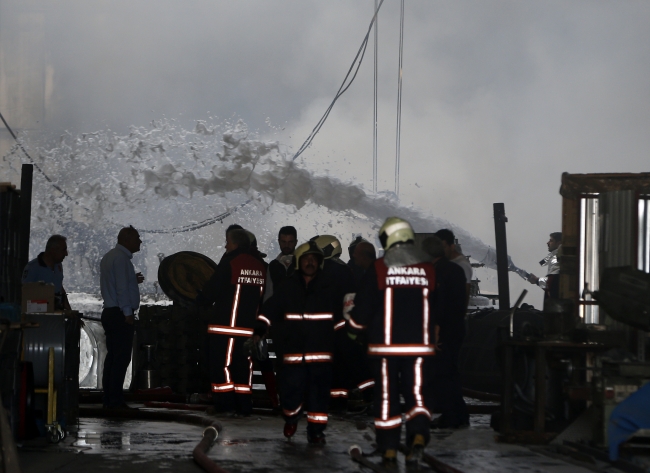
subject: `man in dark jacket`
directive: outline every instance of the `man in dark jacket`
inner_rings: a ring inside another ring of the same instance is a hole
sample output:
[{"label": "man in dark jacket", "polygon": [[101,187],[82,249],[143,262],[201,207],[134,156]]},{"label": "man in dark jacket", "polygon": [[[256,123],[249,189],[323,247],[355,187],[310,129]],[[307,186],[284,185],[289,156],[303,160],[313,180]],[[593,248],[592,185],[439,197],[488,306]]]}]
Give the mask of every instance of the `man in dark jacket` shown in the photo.
[{"label": "man in dark jacket", "polygon": [[369,270],[355,299],[355,305],[348,320],[349,329],[353,331],[367,330],[368,352],[374,366],[375,388],[374,409],[377,444],[386,465],[396,465],[402,420],[400,394],[405,400],[406,438],[409,451],[405,461],[417,464],[429,439],[430,410],[425,402],[424,377],[430,358],[435,354],[433,309],[435,284],[435,272],[428,256],[414,246],[414,233],[409,223],[395,216],[386,220],[379,233],[380,240],[386,252]]},{"label": "man in dark jacket", "polygon": [[367,271],[374,263],[377,257],[375,248],[373,244],[359,236],[351,243],[348,249],[350,256],[350,258],[347,265],[352,269],[357,286],[360,287],[362,281]]},{"label": "man in dark jacket", "polygon": [[442,415],[431,423],[432,428],[457,428],[469,425],[469,413],[463,398],[458,362],[460,350],[465,334],[466,290],[466,277],[463,268],[445,257],[445,249],[441,239],[436,236],[432,236],[422,241],[422,249],[430,255],[436,271],[436,303],[435,307],[438,350],[430,365],[430,374],[426,377],[433,383],[430,392],[433,397],[430,403],[440,409]]},{"label": "man in dark jacket", "polygon": [[252,335],[264,291],[266,269],[263,261],[249,253],[250,241],[246,231],[239,229],[229,231],[226,238],[226,253],[219,263],[215,272],[199,294],[196,301],[200,305],[216,305],[216,310],[208,328],[208,351],[211,388],[216,408],[222,412],[234,408],[237,413],[246,416],[250,415],[252,408],[251,396],[252,360],[244,345]]},{"label": "man in dark jacket", "polygon": [[322,273],[323,253],[313,241],[298,246],[295,252],[296,272],[283,283],[269,300],[265,303],[260,320],[270,323],[277,352],[281,354],[282,372],[280,383],[281,405],[285,422],[284,435],[290,439],[297,431],[297,424],[303,410],[307,412],[307,436],[310,443],[325,444],[324,432],[328,421],[328,409],[332,372],[332,362],[334,343],[334,325],[342,319],[342,295],[338,289],[336,282]]},{"label": "man in dark jacket", "polygon": [[270,262],[269,267],[269,274],[273,291],[279,287],[283,281],[293,274],[295,265],[293,256],[297,243],[297,232],[294,226],[285,226],[280,229],[278,236],[278,242],[281,252],[275,259]]}]

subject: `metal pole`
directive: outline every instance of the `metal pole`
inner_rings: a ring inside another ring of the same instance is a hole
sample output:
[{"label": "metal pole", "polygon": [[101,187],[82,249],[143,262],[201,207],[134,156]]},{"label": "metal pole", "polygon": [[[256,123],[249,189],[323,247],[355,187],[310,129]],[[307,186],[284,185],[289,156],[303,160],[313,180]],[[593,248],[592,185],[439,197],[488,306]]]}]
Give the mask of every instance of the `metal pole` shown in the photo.
[{"label": "metal pole", "polygon": [[497,261],[498,290],[499,294],[499,310],[510,310],[509,276],[508,271],[508,255],[507,250],[506,223],[508,220],[505,214],[505,208],[503,203],[494,203],[493,205],[495,228],[496,249]]},{"label": "metal pole", "polygon": [[[378,17],[376,17],[374,25],[374,100],[373,123],[373,193],[377,193],[378,165]],[[376,15],[378,6],[378,0],[374,0],[374,9]]]},{"label": "metal pole", "polygon": [[[20,195],[20,219],[18,263],[17,273],[15,277],[20,281],[21,275],[24,268],[28,264],[29,252],[31,217],[32,185],[34,164],[22,164]],[[20,290],[18,288],[17,301],[21,300]],[[19,284],[17,287],[20,288]]]},{"label": "metal pole", "polygon": [[514,338],[514,315],[516,311],[519,307],[526,295],[528,291],[524,289],[521,294],[512,308],[510,312],[510,338]]},{"label": "metal pole", "polygon": [[403,48],[404,26],[404,0],[401,0],[400,17],[400,29],[399,52],[398,83],[397,114],[396,146],[395,175],[395,194],[399,199],[400,169],[401,136],[401,127],[402,91],[403,65]]},{"label": "metal pole", "polygon": [[54,347],[49,347],[48,360],[48,374],[47,397],[48,406],[47,411],[47,425],[52,425],[55,419],[54,416],[54,367]]}]

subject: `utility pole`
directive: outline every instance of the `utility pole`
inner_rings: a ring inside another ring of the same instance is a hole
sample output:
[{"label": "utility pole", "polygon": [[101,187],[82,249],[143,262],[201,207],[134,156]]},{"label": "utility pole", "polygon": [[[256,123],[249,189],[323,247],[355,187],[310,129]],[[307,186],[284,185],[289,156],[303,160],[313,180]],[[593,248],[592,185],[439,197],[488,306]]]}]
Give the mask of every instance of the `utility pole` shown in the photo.
[{"label": "utility pole", "polygon": [[499,310],[506,310],[510,309],[509,278],[506,227],[507,218],[505,214],[505,208],[503,203],[494,203],[493,206],[496,244],[497,271],[498,281],[499,305]]}]

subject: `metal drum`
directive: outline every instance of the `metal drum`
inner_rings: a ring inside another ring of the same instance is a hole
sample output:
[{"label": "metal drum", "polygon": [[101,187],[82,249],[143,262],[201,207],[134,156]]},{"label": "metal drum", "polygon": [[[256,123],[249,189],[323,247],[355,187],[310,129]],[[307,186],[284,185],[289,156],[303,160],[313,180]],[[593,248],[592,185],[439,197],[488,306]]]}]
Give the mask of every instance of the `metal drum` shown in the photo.
[{"label": "metal drum", "polygon": [[96,322],[86,321],[84,325],[81,329],[80,346],[79,382],[81,388],[97,388],[97,373],[99,357],[98,344],[94,333],[93,326]]},{"label": "metal drum", "polygon": [[[78,372],[80,389],[103,389],[102,380],[104,363],[107,352],[105,333],[100,321],[90,320],[85,320],[81,333],[80,344],[80,360]],[[130,389],[132,381],[132,367],[133,363],[130,363],[125,377],[123,389]]]},{"label": "metal drum", "polygon": [[[80,320],[78,315],[68,316],[61,314],[24,314],[24,321],[39,323],[39,328],[24,329],[24,361],[33,363],[34,383],[36,388],[47,388],[48,380],[49,349],[54,348],[54,387],[57,391],[57,420],[64,429],[75,424],[78,418],[79,364]],[[45,395],[39,394],[42,399]],[[38,402],[44,403],[43,399]]]},{"label": "metal drum", "polygon": [[54,346],[54,386],[61,385],[64,377],[65,344],[65,316],[61,314],[24,314],[24,321],[38,323],[40,327],[24,330],[24,361],[33,362],[34,382],[37,387],[46,387],[48,382],[48,364],[49,348]]}]

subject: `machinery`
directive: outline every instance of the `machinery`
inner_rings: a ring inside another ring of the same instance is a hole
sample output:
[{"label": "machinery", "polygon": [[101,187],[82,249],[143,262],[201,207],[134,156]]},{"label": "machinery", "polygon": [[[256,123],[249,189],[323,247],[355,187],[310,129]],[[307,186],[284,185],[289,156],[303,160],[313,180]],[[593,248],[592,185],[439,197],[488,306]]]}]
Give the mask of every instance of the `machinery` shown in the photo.
[{"label": "machinery", "polygon": [[57,442],[65,436],[65,430],[76,425],[79,415],[78,399],[79,395],[79,361],[80,319],[78,313],[41,313],[37,314],[23,314],[23,321],[33,323],[34,328],[24,330],[23,341],[23,360],[33,365],[36,420],[46,431],[50,441]]},{"label": "machinery", "polygon": [[[489,346],[497,352],[489,368],[492,374],[498,369],[502,395],[502,408],[492,421],[504,440],[535,442],[571,440],[602,447],[606,444],[608,419],[615,406],[650,380],[650,364],[646,360],[647,331],[650,327],[650,174],[564,174],[560,191],[563,198],[562,246],[559,255],[560,266],[559,299],[546,299],[543,312],[534,313],[519,311],[514,315],[515,333],[504,333],[506,321],[502,315],[506,308],[483,317],[499,327],[493,332],[500,341]],[[469,320],[467,341],[471,344],[480,331],[488,333],[478,320]],[[489,388],[495,390],[493,381]]]}]

